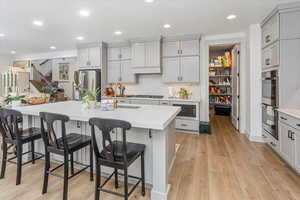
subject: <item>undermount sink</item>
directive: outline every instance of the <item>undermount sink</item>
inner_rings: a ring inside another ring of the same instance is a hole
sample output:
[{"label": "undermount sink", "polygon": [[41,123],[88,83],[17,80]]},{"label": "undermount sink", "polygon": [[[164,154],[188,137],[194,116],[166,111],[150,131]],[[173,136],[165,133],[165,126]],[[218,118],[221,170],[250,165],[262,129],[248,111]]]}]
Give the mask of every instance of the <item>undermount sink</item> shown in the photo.
[{"label": "undermount sink", "polygon": [[132,109],[136,109],[140,108],[140,106],[136,106],[126,105],[119,105],[118,108],[125,108]]}]

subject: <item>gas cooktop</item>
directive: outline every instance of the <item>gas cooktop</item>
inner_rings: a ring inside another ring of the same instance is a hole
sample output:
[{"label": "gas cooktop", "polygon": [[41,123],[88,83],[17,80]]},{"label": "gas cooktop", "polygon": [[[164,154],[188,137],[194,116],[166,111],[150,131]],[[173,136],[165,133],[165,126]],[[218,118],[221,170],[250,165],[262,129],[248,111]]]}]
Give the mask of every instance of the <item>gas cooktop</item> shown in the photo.
[{"label": "gas cooktop", "polygon": [[129,97],[140,98],[152,98],[157,99],[161,99],[165,96],[157,95],[128,95],[127,97],[131,98]]}]

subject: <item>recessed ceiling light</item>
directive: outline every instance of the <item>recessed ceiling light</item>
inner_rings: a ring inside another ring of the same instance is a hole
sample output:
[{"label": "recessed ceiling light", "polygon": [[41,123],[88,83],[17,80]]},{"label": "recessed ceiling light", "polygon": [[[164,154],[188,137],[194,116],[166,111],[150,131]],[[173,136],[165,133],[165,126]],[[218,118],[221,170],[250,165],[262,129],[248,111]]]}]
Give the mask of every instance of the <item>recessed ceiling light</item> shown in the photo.
[{"label": "recessed ceiling light", "polygon": [[153,3],[155,1],[153,0],[143,0],[147,3]]},{"label": "recessed ceiling light", "polygon": [[166,24],[165,23],[164,28],[169,29],[167,28],[171,28],[171,25],[170,24]]},{"label": "recessed ceiling light", "polygon": [[16,51],[13,50],[9,53],[13,54],[16,54]]},{"label": "recessed ceiling light", "polygon": [[227,16],[228,21],[229,20],[232,20],[237,18],[237,16],[233,14],[231,14]]},{"label": "recessed ceiling light", "polygon": [[51,50],[55,50],[57,48],[55,46],[51,46],[49,47]]},{"label": "recessed ceiling light", "polygon": [[90,15],[90,11],[88,10],[80,10],[79,13],[80,16],[85,17],[91,16]]},{"label": "recessed ceiling light", "polygon": [[34,20],[33,23],[34,25],[39,26],[43,26],[44,25],[43,21],[38,20]]},{"label": "recessed ceiling light", "polygon": [[119,31],[115,31],[114,34],[117,35],[122,35],[122,32],[118,30]]},{"label": "recessed ceiling light", "polygon": [[0,33],[0,37],[4,37],[6,35],[4,33]]},{"label": "recessed ceiling light", "polygon": [[79,36],[75,38],[80,41],[84,40],[84,37],[83,36]]}]

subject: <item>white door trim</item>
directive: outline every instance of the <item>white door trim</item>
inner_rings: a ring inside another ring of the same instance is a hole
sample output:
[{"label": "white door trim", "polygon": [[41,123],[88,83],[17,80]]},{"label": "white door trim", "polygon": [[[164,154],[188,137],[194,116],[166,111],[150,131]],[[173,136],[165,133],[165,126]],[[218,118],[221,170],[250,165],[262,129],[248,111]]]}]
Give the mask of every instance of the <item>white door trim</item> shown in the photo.
[{"label": "white door trim", "polygon": [[209,60],[209,46],[216,45],[240,44],[240,106],[240,132],[245,134],[246,130],[246,118],[247,120],[246,113],[246,84],[247,86],[246,77],[246,35],[242,34],[236,35],[234,33],[232,38],[225,36],[220,36],[220,38],[214,37],[202,38],[201,50],[202,54],[202,59],[201,63],[204,67],[201,67],[201,82],[200,86],[202,103],[201,108],[202,112],[201,121],[209,121],[209,76],[208,70]]}]

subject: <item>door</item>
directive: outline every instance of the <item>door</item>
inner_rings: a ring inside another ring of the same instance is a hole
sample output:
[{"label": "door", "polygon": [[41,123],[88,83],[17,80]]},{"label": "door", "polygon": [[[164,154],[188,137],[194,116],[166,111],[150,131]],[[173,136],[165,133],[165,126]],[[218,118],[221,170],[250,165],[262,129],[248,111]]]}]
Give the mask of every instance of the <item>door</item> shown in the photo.
[{"label": "door", "polygon": [[192,83],[196,83],[199,82],[199,67],[200,69],[199,60],[199,56],[190,56],[188,57],[181,57],[180,75],[180,82]]},{"label": "door", "polygon": [[171,57],[167,58],[163,58],[163,81],[166,82],[170,83],[174,83],[179,81],[179,62],[180,58],[178,57]]},{"label": "door", "polygon": [[232,105],[231,120],[234,127],[238,130],[239,130],[239,107],[240,109],[239,102],[239,92],[240,94],[239,87],[239,76],[240,58],[240,49],[238,45],[237,45],[233,48],[232,53],[232,95]]},{"label": "door", "polygon": [[169,42],[164,42],[163,45],[163,57],[172,57],[179,56],[179,41],[171,41]]},{"label": "door", "polygon": [[145,65],[145,43],[136,43],[132,45],[132,61],[133,67],[144,67]]},{"label": "door", "polygon": [[120,48],[118,47],[112,47],[108,48],[108,60],[111,61],[115,61],[120,59]]},{"label": "door", "polygon": [[279,126],[280,144],[280,153],[283,158],[289,163],[291,163],[292,159],[292,145],[290,137],[291,133],[290,127],[283,123],[279,122]]},{"label": "door", "polygon": [[135,81],[135,76],[132,71],[131,64],[131,60],[123,60],[125,61],[121,61],[120,68],[120,75],[121,79],[120,82],[125,83],[134,83]]},{"label": "door", "polygon": [[199,42],[200,44],[199,40],[187,40],[185,41],[181,41],[181,55],[184,56],[192,56],[199,55],[200,48],[199,46]]},{"label": "door", "polygon": [[110,83],[116,83],[120,81],[120,61],[110,61],[109,63],[108,61],[107,76],[107,82]]},{"label": "door", "polygon": [[95,66],[99,67],[101,66],[100,62],[101,64],[101,52],[100,47],[93,47],[89,49],[89,56],[90,66]]}]

